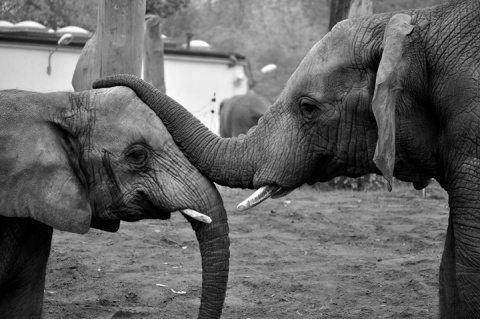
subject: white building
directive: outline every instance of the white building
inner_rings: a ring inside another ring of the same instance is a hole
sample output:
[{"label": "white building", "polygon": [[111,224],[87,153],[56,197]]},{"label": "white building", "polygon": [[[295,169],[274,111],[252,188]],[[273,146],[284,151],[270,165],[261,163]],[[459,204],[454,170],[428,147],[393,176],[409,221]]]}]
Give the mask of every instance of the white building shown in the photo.
[{"label": "white building", "polygon": [[[84,45],[91,35],[88,31],[75,27],[67,27],[54,31],[34,22],[29,21],[21,22],[15,25],[4,21],[0,21],[0,77],[0,89],[17,89],[41,92],[62,91],[74,91],[71,82],[76,64]],[[219,103],[224,99],[234,95],[246,93],[248,89],[247,64],[244,57],[234,53],[227,53],[214,51],[207,47],[203,46],[196,49],[193,42],[189,50],[165,41],[165,78],[168,95],[184,106],[214,132],[218,134],[218,111]],[[61,36],[68,33],[73,35],[73,40],[66,45],[57,45]]]}]

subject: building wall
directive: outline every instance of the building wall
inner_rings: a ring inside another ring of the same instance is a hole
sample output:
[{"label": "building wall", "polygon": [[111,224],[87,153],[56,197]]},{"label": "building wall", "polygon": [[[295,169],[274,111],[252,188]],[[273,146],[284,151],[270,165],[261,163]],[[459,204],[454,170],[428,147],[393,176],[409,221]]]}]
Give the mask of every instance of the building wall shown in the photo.
[{"label": "building wall", "polygon": [[178,56],[165,56],[165,68],[166,90],[167,94],[186,107],[194,115],[198,118],[215,133],[219,133],[219,118],[218,114],[220,102],[224,99],[234,95],[246,93],[247,89],[246,78],[237,85],[235,85],[235,79],[245,73],[242,65],[238,65],[232,68],[230,68],[225,60],[217,59],[209,59],[189,58]]},{"label": "building wall", "polygon": [[60,48],[51,55],[51,75],[47,75],[48,58],[50,53],[53,52],[53,48],[46,46],[39,46],[17,45],[12,44],[6,45],[0,44],[0,68],[2,71],[0,74],[0,89],[17,89],[41,92],[62,91],[73,91],[71,80],[80,52],[78,49]]},{"label": "building wall", "polygon": [[[227,59],[204,57],[196,57],[165,54],[165,78],[167,90],[167,94],[185,107],[215,133],[219,131],[218,109],[220,102],[224,99],[237,94],[244,94],[248,89],[247,79],[245,75],[244,65],[240,64],[229,68]],[[80,55],[81,50],[76,48],[60,47],[50,57],[51,75],[47,74],[48,58],[54,47],[43,45],[29,45],[5,43],[0,43],[0,89],[18,89],[41,92],[64,91],[74,91],[71,82],[76,64]],[[215,101],[211,100],[215,97]]]}]

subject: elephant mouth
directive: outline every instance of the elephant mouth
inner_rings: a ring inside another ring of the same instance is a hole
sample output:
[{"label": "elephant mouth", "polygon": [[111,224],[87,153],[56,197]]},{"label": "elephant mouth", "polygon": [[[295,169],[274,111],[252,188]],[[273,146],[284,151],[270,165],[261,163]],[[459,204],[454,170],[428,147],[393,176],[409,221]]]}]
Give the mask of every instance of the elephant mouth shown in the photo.
[{"label": "elephant mouth", "polygon": [[[165,220],[171,218],[171,213],[160,209],[151,201],[145,193],[141,192],[139,194],[142,211],[149,216],[160,219]],[[204,223],[211,223],[212,221],[210,217],[191,209],[180,209],[179,212],[194,219]]]},{"label": "elephant mouth", "polygon": [[91,221],[90,227],[102,230],[103,231],[112,232],[116,232],[119,230],[120,226],[120,220],[104,220],[93,217]]},{"label": "elephant mouth", "polygon": [[154,204],[144,192],[138,192],[137,198],[136,198],[135,202],[138,203],[141,208],[142,213],[152,218],[165,220],[170,218],[171,217],[171,213],[160,209]]},{"label": "elephant mouth", "polygon": [[258,205],[264,201],[269,198],[280,198],[290,193],[295,189],[290,189],[284,188],[280,186],[274,185],[268,185],[260,187],[257,191],[255,191],[252,195],[242,202],[237,206],[237,210],[242,211],[249,209]]}]

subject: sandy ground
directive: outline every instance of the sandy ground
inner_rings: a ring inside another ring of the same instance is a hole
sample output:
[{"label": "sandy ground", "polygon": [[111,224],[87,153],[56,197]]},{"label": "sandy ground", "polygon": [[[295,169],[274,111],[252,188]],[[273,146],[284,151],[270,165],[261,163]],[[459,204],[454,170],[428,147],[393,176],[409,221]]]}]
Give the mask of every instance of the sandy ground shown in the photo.
[{"label": "sandy ground", "polygon": [[[293,318],[436,318],[438,314],[438,272],[448,217],[447,194],[437,187],[428,187],[426,198],[412,188],[396,187],[392,193],[385,191],[366,192],[340,191],[321,192],[307,188],[298,190],[281,199],[270,200],[247,212],[235,212],[235,206],[251,192],[221,188],[229,217],[231,245],[230,271],[227,296],[222,318],[266,319]],[[201,290],[201,268],[199,251],[195,236],[188,223],[181,215],[175,215],[168,221],[149,220],[133,223],[122,223],[120,230],[115,234],[92,230],[86,236],[55,231],[46,284],[44,319],[65,318],[196,318]]]}]

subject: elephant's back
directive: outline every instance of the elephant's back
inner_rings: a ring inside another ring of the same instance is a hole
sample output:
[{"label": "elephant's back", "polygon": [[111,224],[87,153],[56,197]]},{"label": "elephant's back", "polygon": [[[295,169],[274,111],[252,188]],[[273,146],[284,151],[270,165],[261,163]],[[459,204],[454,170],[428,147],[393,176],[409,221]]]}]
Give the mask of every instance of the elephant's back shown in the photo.
[{"label": "elephant's back", "polygon": [[266,112],[270,105],[270,101],[265,97],[253,91],[247,93],[242,95],[237,95],[223,101],[220,108],[220,135],[223,137],[234,137],[240,134],[246,134],[249,128],[256,125],[260,117]]}]

